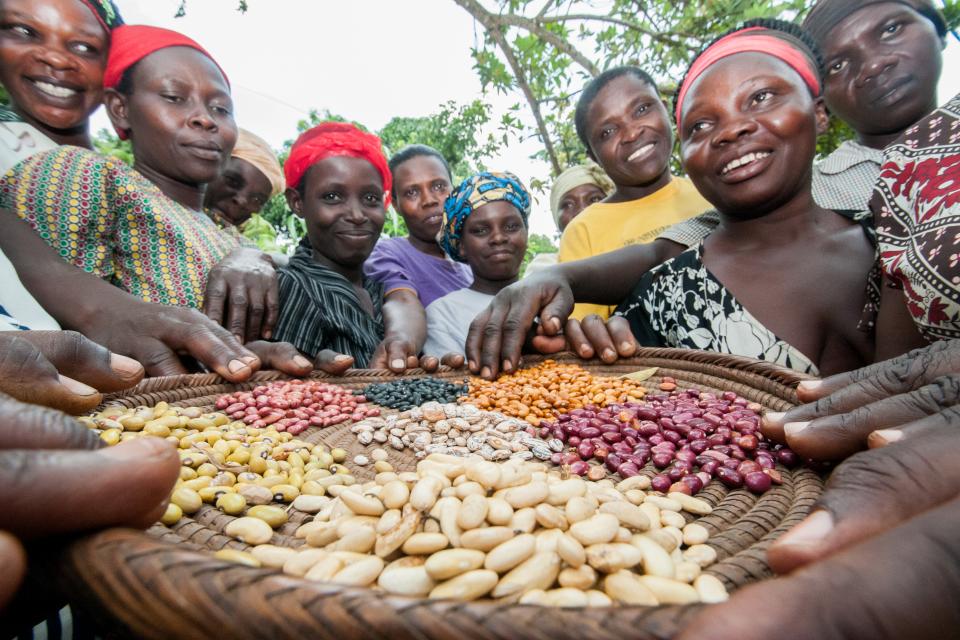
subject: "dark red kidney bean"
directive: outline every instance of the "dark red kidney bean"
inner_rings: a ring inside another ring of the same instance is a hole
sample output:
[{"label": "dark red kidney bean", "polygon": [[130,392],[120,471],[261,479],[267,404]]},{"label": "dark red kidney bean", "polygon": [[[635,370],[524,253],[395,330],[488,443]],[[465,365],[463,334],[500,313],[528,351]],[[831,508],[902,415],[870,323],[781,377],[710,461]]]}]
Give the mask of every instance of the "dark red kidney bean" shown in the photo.
[{"label": "dark red kidney bean", "polygon": [[780,485],[782,484],[782,474],[778,470],[774,469],[765,469],[762,471],[770,477],[773,484]]},{"label": "dark red kidney bean", "polygon": [[617,473],[624,479],[638,475],[639,475],[640,471],[638,466],[630,462],[626,462],[617,467]]},{"label": "dark red kidney bean", "polygon": [[632,453],[632,447],[625,442],[619,442],[613,444],[613,452],[620,454],[627,454]]},{"label": "dark red kidney bean", "polygon": [[671,493],[681,493],[692,496],[693,492],[689,485],[685,484],[681,481],[676,481],[670,486],[669,491]]},{"label": "dark red kidney bean", "polygon": [[592,438],[599,437],[602,433],[600,429],[596,427],[591,426],[580,429],[578,435],[582,438]]},{"label": "dark red kidney bean", "polygon": [[706,439],[710,446],[725,446],[727,441],[727,437],[720,434],[714,433],[707,437]]},{"label": "dark red kidney bean", "polygon": [[623,459],[619,455],[615,453],[610,453],[605,459],[604,463],[608,469],[612,472],[616,472],[617,468],[623,463]]},{"label": "dark red kidney bean", "polygon": [[563,462],[563,454],[559,452],[554,452],[551,456],[550,460],[552,464],[560,466]]},{"label": "dark red kidney bean", "polygon": [[746,460],[746,453],[739,447],[735,445],[731,445],[730,448],[729,455],[734,458],[740,460]]},{"label": "dark red kidney bean", "polygon": [[567,444],[573,447],[577,447],[583,442],[580,437],[576,436],[569,436],[566,441]]},{"label": "dark red kidney bean", "polygon": [[701,439],[705,439],[706,435],[705,430],[698,428],[691,428],[687,435],[689,440],[693,441]]},{"label": "dark red kidney bean", "polygon": [[577,448],[577,452],[581,459],[587,460],[593,457],[595,453],[596,449],[592,441],[586,440],[588,441],[582,441]]},{"label": "dark red kidney bean", "polygon": [[659,435],[659,427],[655,423],[651,422],[644,422],[639,424],[638,430],[641,435],[648,438],[652,436]]},{"label": "dark red kidney bean", "polygon": [[569,452],[564,454],[563,455],[563,464],[570,465],[581,460],[580,456],[575,452]]},{"label": "dark red kidney bean", "polygon": [[630,427],[624,427],[621,431],[625,438],[631,438],[635,439],[640,436],[639,432],[635,429]]},{"label": "dark red kidney bean", "polygon": [[741,475],[746,476],[746,474],[753,472],[762,471],[761,466],[757,462],[750,460],[745,460],[740,462],[736,469]]},{"label": "dark red kidney bean", "polygon": [[735,470],[738,468],[740,461],[734,458],[729,458],[722,462],[721,466],[728,469]]},{"label": "dark red kidney bean", "polygon": [[686,469],[679,467],[672,466],[666,470],[666,474],[672,482],[677,482],[689,473]]},{"label": "dark red kidney bean", "polygon": [[684,451],[682,450],[675,453],[675,459],[681,461],[687,462],[691,465],[696,462],[697,454],[690,450]]},{"label": "dark red kidney bean", "polygon": [[656,467],[659,469],[663,469],[670,465],[673,459],[673,455],[669,453],[664,453],[654,453],[651,458],[654,465]]},{"label": "dark red kidney bean", "polygon": [[768,456],[758,456],[756,459],[757,464],[763,469],[775,469],[775,463],[772,457]]},{"label": "dark red kidney bean", "polygon": [[729,457],[731,449],[730,445],[719,444],[721,445],[713,445],[710,449],[714,451],[725,455]]},{"label": "dark red kidney bean", "polygon": [[604,432],[601,437],[606,441],[612,444],[620,442],[624,438],[621,434],[617,432]]},{"label": "dark red kidney bean", "polygon": [[745,475],[743,479],[745,485],[750,491],[758,494],[762,494],[771,488],[772,481],[769,475],[761,471],[755,471]]},{"label": "dark red kidney bean", "polygon": [[738,440],[737,438],[736,444],[742,449],[746,451],[753,451],[757,449],[758,444],[758,440],[756,436],[751,434],[752,435],[742,435]]},{"label": "dark red kidney bean", "polygon": [[720,466],[717,470],[716,476],[723,484],[729,488],[740,488],[743,484],[743,478],[735,470]]},{"label": "dark red kidney bean", "polygon": [[712,478],[711,474],[702,470],[694,474],[697,478],[701,480],[702,487],[705,487],[711,482]]},{"label": "dark red kidney bean", "polygon": [[624,437],[624,441],[628,446],[632,448],[636,446],[638,443],[637,437],[629,436],[628,435]]},{"label": "dark red kidney bean", "polygon": [[777,451],[777,457],[780,463],[789,468],[793,468],[799,464],[800,460],[796,453],[786,447]]},{"label": "dark red kidney bean", "polygon": [[691,489],[691,495],[699,492],[704,486],[703,480],[697,475],[690,474],[684,477],[680,480],[681,483],[687,486]]},{"label": "dark red kidney bean", "polygon": [[663,430],[671,430],[675,429],[675,425],[674,421],[670,418],[666,417],[663,417],[659,419],[658,423]]},{"label": "dark red kidney bean", "polygon": [[657,412],[653,409],[645,407],[637,409],[637,417],[643,420],[655,420],[659,417]]},{"label": "dark red kidney bean", "polygon": [[682,435],[675,431],[665,430],[663,433],[663,437],[668,441],[675,443],[679,443],[682,439]]},{"label": "dark red kidney bean", "polygon": [[709,441],[705,439],[699,439],[695,440],[692,440],[689,444],[691,451],[697,454],[703,453],[705,451],[709,448]]},{"label": "dark red kidney bean", "polygon": [[569,469],[570,472],[580,476],[584,476],[590,471],[590,466],[587,462],[583,461],[578,461],[570,464]]},{"label": "dark red kidney bean", "polygon": [[673,482],[664,474],[656,474],[651,480],[651,487],[653,490],[666,493],[670,488]]}]

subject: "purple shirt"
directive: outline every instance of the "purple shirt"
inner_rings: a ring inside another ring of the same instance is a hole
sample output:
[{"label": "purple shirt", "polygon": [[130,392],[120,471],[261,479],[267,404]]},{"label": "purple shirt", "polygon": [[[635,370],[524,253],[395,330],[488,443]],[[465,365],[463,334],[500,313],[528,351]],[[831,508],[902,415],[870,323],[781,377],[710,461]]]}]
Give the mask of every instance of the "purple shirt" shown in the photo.
[{"label": "purple shirt", "polygon": [[468,265],[445,258],[438,258],[424,253],[415,248],[407,238],[383,238],[378,242],[369,258],[365,261],[364,272],[366,276],[384,285],[384,296],[397,289],[410,289],[417,293],[423,306],[427,307],[431,302],[452,292],[470,286],[473,280],[472,273]]}]

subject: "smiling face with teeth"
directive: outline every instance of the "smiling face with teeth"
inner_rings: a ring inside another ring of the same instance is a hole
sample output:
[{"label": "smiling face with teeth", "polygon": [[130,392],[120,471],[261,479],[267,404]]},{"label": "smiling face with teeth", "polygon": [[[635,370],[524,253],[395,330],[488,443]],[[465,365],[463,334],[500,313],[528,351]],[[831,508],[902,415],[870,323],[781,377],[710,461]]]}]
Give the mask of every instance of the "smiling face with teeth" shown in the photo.
[{"label": "smiling face with teeth", "polygon": [[27,121],[57,143],[89,146],[88,118],[99,105],[102,97],[102,80],[109,43],[108,35],[89,9],[78,0],[1,0],[0,5],[0,82],[8,90],[13,108]]},{"label": "smiling face with teeth", "polygon": [[816,137],[827,127],[827,117],[822,100],[812,98],[801,77],[785,63],[771,56],[758,53],[739,53],[718,61],[697,79],[688,92],[682,113],[681,156],[685,169],[697,188],[721,213],[740,219],[761,217],[797,198],[809,198]]}]

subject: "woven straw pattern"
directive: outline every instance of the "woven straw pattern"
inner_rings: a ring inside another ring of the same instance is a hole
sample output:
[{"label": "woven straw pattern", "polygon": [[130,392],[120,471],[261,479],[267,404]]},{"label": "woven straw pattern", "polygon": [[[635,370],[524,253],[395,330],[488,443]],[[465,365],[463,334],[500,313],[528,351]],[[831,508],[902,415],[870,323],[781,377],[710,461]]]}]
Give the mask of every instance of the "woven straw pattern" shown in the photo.
[{"label": "woven straw pattern", "polygon": [[[234,638],[263,637],[398,638],[665,638],[673,635],[700,606],[626,607],[590,610],[554,610],[503,602],[456,603],[392,597],[370,589],[345,588],[286,577],[272,570],[252,569],[223,562],[197,550],[246,549],[246,545],[221,534],[232,518],[206,505],[198,513],[170,528],[156,524],[147,534],[113,529],[77,542],[68,553],[60,577],[69,594],[109,628],[121,634],[142,637],[209,637],[227,632]],[[709,569],[731,589],[770,576],[764,557],[769,543],[804,518],[822,491],[822,480],[807,469],[783,470],[783,484],[758,497],[744,490],[730,491],[715,481],[698,495],[715,506],[713,513],[697,520],[711,532],[710,544],[718,551],[718,562]],[[785,410],[797,402],[793,387],[806,377],[769,364],[735,357],[676,349],[645,349],[636,357],[611,366],[575,360],[598,375],[618,375],[657,366],[657,374],[645,383],[653,387],[665,376],[675,377],[682,387],[713,391],[733,391],[772,410]],[[131,406],[161,402],[210,408],[217,395],[283,377],[275,372],[263,372],[244,385],[225,385],[213,374],[150,379],[129,392],[109,398],[107,403]],[[348,423],[325,429],[311,429],[300,436],[308,440],[346,448],[351,456],[367,449],[355,441]],[[357,370],[341,378],[316,375],[353,389],[394,376],[390,373]],[[292,533],[311,516],[292,510],[290,521],[275,532],[272,544],[299,546]],[[412,469],[415,463],[411,453],[389,450],[391,462],[399,469]],[[464,378],[464,371],[443,371],[433,375],[449,379]],[[355,469],[358,480],[372,477],[371,469]]]}]

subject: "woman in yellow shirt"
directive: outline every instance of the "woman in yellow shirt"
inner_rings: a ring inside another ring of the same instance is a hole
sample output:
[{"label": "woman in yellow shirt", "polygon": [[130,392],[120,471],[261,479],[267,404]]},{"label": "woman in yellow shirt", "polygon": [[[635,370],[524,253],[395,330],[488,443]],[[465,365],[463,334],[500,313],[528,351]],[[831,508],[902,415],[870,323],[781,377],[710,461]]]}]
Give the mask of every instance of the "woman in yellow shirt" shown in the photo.
[{"label": "woman in yellow shirt", "polygon": [[[587,258],[634,244],[651,242],[667,227],[700,214],[711,208],[689,180],[672,176],[669,165],[673,144],[673,134],[668,114],[652,78],[638,67],[618,67],[600,74],[585,87],[577,106],[575,120],[576,130],[590,157],[600,165],[614,183],[616,189],[606,199],[587,208],[568,225],[561,240],[559,259],[561,263]],[[580,319],[594,312],[606,319],[612,311],[612,307],[578,304],[572,317]]]}]

